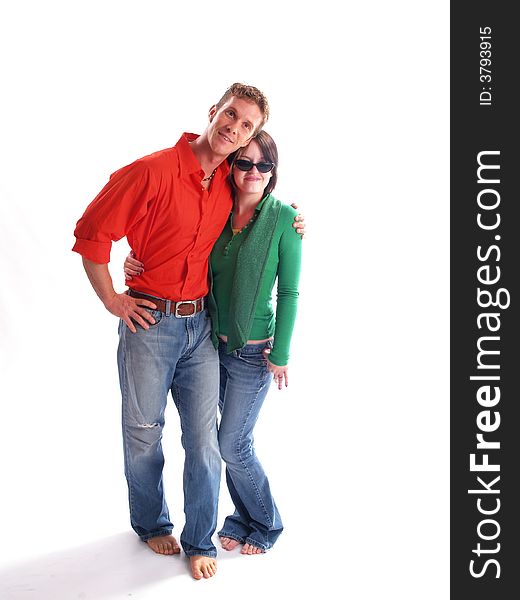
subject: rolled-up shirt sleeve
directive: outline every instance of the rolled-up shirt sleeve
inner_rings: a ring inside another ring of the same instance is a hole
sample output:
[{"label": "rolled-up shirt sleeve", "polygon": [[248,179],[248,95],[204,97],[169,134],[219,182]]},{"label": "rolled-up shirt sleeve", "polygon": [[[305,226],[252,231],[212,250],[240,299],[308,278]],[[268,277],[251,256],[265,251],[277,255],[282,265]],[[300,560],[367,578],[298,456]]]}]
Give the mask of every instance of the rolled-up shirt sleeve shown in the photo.
[{"label": "rolled-up shirt sleeve", "polygon": [[72,250],[79,253],[85,258],[97,263],[104,264],[109,263],[112,242],[122,238],[146,215],[149,205],[156,197],[155,182],[146,161],[138,160],[112,174],[107,184],[89,205],[77,223],[74,233],[76,240]]}]

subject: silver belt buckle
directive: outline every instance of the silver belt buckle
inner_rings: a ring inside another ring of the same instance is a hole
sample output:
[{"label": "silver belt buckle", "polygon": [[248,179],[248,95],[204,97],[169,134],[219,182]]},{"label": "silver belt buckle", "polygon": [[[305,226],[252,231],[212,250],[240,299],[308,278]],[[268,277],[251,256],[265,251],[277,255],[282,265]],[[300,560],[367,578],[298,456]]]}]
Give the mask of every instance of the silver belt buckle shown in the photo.
[{"label": "silver belt buckle", "polygon": [[[195,300],[191,301],[182,301],[177,303],[175,309],[174,315],[178,318],[188,318],[193,316],[198,313],[197,312],[197,304],[198,300]],[[194,312],[192,314],[188,315],[180,315],[178,312],[179,307],[185,304],[192,304],[194,308]],[[201,301],[201,310],[205,309],[204,308],[204,298],[202,298]]]}]

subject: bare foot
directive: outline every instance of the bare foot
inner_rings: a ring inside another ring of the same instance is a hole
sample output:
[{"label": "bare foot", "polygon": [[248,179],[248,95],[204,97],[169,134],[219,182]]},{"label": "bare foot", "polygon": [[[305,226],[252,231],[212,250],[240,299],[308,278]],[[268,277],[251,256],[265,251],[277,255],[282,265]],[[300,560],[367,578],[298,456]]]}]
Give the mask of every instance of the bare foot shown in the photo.
[{"label": "bare foot", "polygon": [[252,555],[255,554],[261,554],[265,552],[263,549],[259,548],[248,543],[245,543],[241,551],[242,554]]},{"label": "bare foot", "polygon": [[192,575],[194,579],[199,580],[203,578],[207,579],[211,577],[216,574],[217,567],[217,563],[215,558],[204,556],[191,556],[190,559]]},{"label": "bare foot", "polygon": [[147,543],[151,549],[155,552],[159,554],[167,555],[180,554],[180,548],[175,538],[171,535],[165,535],[163,536],[157,536],[147,540]]},{"label": "bare foot", "polygon": [[228,551],[234,550],[233,549],[237,546],[238,546],[240,542],[232,538],[224,537],[220,537],[221,544],[222,548]]}]

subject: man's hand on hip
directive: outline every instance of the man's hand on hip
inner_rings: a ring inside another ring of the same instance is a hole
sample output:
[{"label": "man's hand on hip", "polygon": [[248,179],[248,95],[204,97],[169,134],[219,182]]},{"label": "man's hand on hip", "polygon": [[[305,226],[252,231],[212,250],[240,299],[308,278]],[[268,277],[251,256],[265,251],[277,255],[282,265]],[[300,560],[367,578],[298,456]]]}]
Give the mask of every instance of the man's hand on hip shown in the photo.
[{"label": "man's hand on hip", "polygon": [[106,309],[117,317],[121,318],[132,332],[136,334],[136,328],[133,321],[145,329],[149,329],[148,323],[152,324],[156,323],[153,317],[144,307],[156,310],[156,305],[151,301],[143,299],[136,299],[127,295],[126,293],[119,294],[115,293],[109,300],[104,302]]}]

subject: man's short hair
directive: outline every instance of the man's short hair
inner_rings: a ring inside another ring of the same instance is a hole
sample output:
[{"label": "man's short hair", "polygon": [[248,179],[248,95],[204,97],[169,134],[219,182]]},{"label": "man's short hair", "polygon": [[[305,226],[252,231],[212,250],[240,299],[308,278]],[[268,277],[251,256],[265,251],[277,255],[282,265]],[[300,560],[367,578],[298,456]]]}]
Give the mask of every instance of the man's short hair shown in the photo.
[{"label": "man's short hair", "polygon": [[255,103],[261,111],[263,115],[263,120],[259,127],[256,129],[255,134],[259,132],[265,124],[269,117],[269,105],[266,96],[256,87],[240,83],[233,83],[226,91],[216,105],[217,110],[232,97],[241,98]]}]

